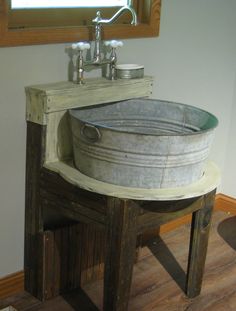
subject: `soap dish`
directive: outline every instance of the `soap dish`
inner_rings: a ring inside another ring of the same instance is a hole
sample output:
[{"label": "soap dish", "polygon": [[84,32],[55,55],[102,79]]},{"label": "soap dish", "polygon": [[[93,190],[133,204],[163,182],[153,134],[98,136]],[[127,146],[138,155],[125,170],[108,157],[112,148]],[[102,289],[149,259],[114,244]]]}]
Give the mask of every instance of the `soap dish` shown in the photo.
[{"label": "soap dish", "polygon": [[144,74],[144,67],[143,65],[135,64],[120,64],[116,65],[116,77],[119,79],[130,79],[143,78]]}]

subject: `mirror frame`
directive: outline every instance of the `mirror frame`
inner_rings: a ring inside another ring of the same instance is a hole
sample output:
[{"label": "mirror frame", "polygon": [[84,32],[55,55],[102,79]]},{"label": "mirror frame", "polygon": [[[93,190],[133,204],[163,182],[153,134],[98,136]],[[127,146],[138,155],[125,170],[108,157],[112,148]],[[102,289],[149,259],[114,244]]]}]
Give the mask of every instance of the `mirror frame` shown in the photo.
[{"label": "mirror frame", "polygon": [[[93,40],[91,26],[66,27],[46,28],[17,29],[11,30],[8,29],[8,7],[7,0],[0,0],[0,46],[4,47],[13,46],[58,43],[75,42],[87,40]],[[115,38],[125,38],[123,39],[131,38],[150,37],[154,37],[159,35],[160,22],[161,0],[152,0],[150,19],[148,24],[139,24],[138,26],[126,25],[106,25],[103,29],[103,37],[105,40]]]}]

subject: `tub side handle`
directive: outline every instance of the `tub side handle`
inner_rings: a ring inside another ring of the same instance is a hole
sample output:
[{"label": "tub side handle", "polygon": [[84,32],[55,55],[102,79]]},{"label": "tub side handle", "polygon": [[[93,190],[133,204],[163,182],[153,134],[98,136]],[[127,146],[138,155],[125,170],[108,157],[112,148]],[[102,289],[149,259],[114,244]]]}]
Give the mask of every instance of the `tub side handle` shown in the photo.
[{"label": "tub side handle", "polygon": [[99,130],[96,126],[89,124],[84,124],[81,129],[81,134],[83,138],[84,138],[91,143],[93,143],[98,142],[101,138],[101,134]]}]

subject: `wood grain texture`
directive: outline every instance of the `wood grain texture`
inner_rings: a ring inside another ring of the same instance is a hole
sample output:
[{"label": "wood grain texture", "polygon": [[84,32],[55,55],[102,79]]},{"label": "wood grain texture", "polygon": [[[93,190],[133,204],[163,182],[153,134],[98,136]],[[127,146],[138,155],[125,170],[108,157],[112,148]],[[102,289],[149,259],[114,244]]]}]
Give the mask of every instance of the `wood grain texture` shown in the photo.
[{"label": "wood grain texture", "polygon": [[215,209],[218,210],[224,211],[232,215],[236,215],[236,198],[231,197],[221,193],[220,193],[216,195],[216,198]]},{"label": "wood grain texture", "polygon": [[124,311],[128,310],[128,306],[133,267],[136,253],[137,225],[138,214],[140,210],[132,201],[125,200],[121,200],[117,198],[109,198],[107,207],[109,220],[106,232],[106,251],[104,275],[104,298],[103,311]]},{"label": "wood grain texture", "polygon": [[47,115],[47,124],[46,145],[46,149],[45,162],[54,162],[60,160],[68,160],[73,158],[72,137],[69,121],[69,115],[67,111],[61,111],[55,112]]},{"label": "wood grain texture", "polygon": [[[20,271],[13,274],[0,279],[0,301],[5,297],[11,296],[22,291],[24,287],[24,272]],[[169,233],[187,224],[191,223],[191,215],[187,215],[182,217],[163,225],[158,229],[155,230],[150,233],[146,233],[142,239],[142,244],[146,245],[148,241],[160,234]],[[229,215],[236,215],[236,199],[225,195],[221,193],[216,195],[215,210],[223,211]],[[146,256],[144,250],[142,250],[138,260],[141,260]],[[86,278],[87,273],[85,268],[83,275],[83,283],[86,284]],[[101,277],[103,269],[102,268],[102,263],[97,267],[100,271],[99,278]],[[100,262],[103,262],[102,258]]]},{"label": "wood grain texture", "polygon": [[[129,307],[129,311],[181,311],[185,310],[198,311],[236,311],[236,279],[235,248],[236,250],[235,237],[236,218],[228,215],[224,212],[218,211],[213,213],[213,219],[205,270],[203,286],[201,295],[193,299],[189,299],[184,295],[182,287],[184,283],[186,267],[186,259],[188,252],[188,246],[190,226],[188,225],[182,226],[174,231],[162,235],[161,238],[154,239],[149,245],[143,249],[143,256],[134,267],[133,278]],[[87,301],[82,298],[79,291],[66,295],[60,296],[43,303],[26,293],[19,294],[0,301],[0,309],[10,304],[22,311],[33,311],[37,310],[46,311],[58,310],[67,311],[72,311],[78,309],[81,311],[98,311],[102,305],[103,280],[99,280],[83,287],[87,294]],[[96,303],[96,307],[91,305],[91,299]],[[223,233],[227,234],[227,240]]]},{"label": "wood grain texture", "polygon": [[141,79],[120,79],[113,81],[102,78],[95,78],[87,79],[85,85],[79,85],[72,82],[62,82],[26,87],[27,101],[27,113],[26,111],[27,120],[41,124],[47,124],[47,114],[58,111],[64,111],[69,109],[100,104],[129,99],[134,98],[150,96],[152,89],[153,78],[147,76]]},{"label": "wood grain texture", "polygon": [[193,213],[192,220],[190,239],[189,257],[188,262],[187,276],[187,280],[186,293],[189,298],[193,298],[199,295],[201,291],[202,286],[202,282],[204,271],[209,237],[210,225],[212,214],[215,198],[215,191],[205,195],[204,198],[201,209]]},{"label": "wood grain texture", "polygon": [[[82,8],[61,8],[37,9],[23,10],[25,9],[10,10],[9,17],[9,29],[26,28],[53,27],[86,26],[84,25],[90,26],[92,20],[96,16],[96,12],[102,7],[96,6],[98,7]],[[117,12],[117,7],[104,7],[102,10],[102,17],[104,18],[112,16]],[[131,15],[127,12],[120,17],[116,24],[129,24],[131,19]],[[140,15],[139,22],[148,22],[148,20],[143,20],[142,15],[142,11],[140,11]],[[136,10],[140,8],[133,3]]]},{"label": "wood grain texture", "polygon": [[3,308],[7,307],[10,305],[18,311],[29,310],[37,310],[37,307],[39,307],[41,303],[41,302],[27,292],[22,291],[17,294],[10,296],[5,299],[0,299],[0,310]]},{"label": "wood grain texture", "polygon": [[[107,211],[106,206],[107,198],[103,195],[102,195],[82,189],[81,189],[74,185],[69,183],[65,180],[59,175],[47,169],[43,168],[41,171],[41,176],[40,191],[42,199],[48,201],[48,205],[52,204],[52,209],[55,205],[58,205],[58,211],[56,206],[55,207],[55,211],[59,212],[60,208],[60,201],[62,206],[62,210],[68,203],[68,217],[70,211],[76,218],[76,213],[86,216],[92,220],[96,220],[97,218],[97,223],[105,224],[105,216]],[[53,204],[53,200],[56,203],[58,204]]]},{"label": "wood grain texture", "polygon": [[[165,202],[151,201],[149,202],[125,200],[111,197],[107,197],[108,205],[104,205],[104,200],[106,197],[101,195],[77,188],[64,180],[61,176],[46,169],[41,169],[41,175],[40,192],[45,213],[52,207],[56,212],[74,220],[90,223],[96,226],[101,225],[107,230],[107,238],[105,244],[106,250],[105,264],[104,307],[105,310],[127,310],[127,306],[129,298],[129,289],[131,281],[133,264],[135,260],[136,250],[137,233],[141,233],[147,229],[158,227],[162,224],[174,219],[193,212],[202,207],[202,198]],[[53,267],[50,259],[49,263],[44,265],[43,269],[44,277],[44,283],[48,284],[46,274],[47,268],[52,271]],[[94,265],[91,255],[88,255],[87,269]],[[43,284],[45,299],[50,297],[47,294],[46,285]],[[48,250],[49,255],[47,258],[53,257],[50,251],[55,247],[51,246]],[[71,283],[66,284],[65,291],[68,291]],[[78,191],[85,194],[85,201]],[[90,241],[89,247],[94,248],[92,241]],[[66,263],[64,267],[75,267]],[[62,237],[66,238],[67,235],[65,231]],[[77,191],[73,194],[73,186]],[[49,288],[55,283],[51,281]],[[54,293],[49,293],[51,298]],[[100,243],[100,249],[104,242]],[[206,243],[202,243],[206,248]],[[70,270],[64,269],[64,271],[72,271]],[[101,205],[98,204],[101,199]],[[69,251],[67,248],[66,255]],[[62,186],[65,183],[66,187]],[[91,209],[90,204],[93,206]]]},{"label": "wood grain texture", "polygon": [[125,187],[100,181],[89,177],[83,174],[78,170],[74,166],[71,162],[65,162],[59,161],[57,162],[51,162],[44,165],[47,169],[59,174],[64,179],[73,185],[76,185],[81,188],[89,191],[115,197],[137,200],[160,201],[172,201],[191,198],[200,196],[215,189],[218,186],[220,178],[219,170],[213,162],[208,162],[204,176],[197,182],[183,187],[175,188],[167,188],[145,189],[129,187]]},{"label": "wood grain texture", "polygon": [[29,122],[27,124],[27,131],[26,170],[26,187],[25,210],[25,248],[24,259],[25,281],[25,289],[37,297],[42,297],[43,290],[42,286],[43,282],[42,259],[43,250],[41,240],[41,234],[43,230],[43,224],[42,211],[40,203],[39,190],[40,170],[42,167],[44,162],[45,140],[45,127],[39,125],[35,123]]},{"label": "wood grain texture", "polygon": [[[91,40],[91,27],[77,27],[39,28],[11,30],[8,29],[8,17],[7,0],[0,0],[0,7],[2,11],[0,22],[1,37],[0,38],[0,46],[9,46],[26,45],[39,44],[58,43],[82,41],[87,40]],[[134,38],[158,36],[160,25],[160,18],[161,0],[152,0],[152,8],[153,8],[149,22],[145,24],[139,24],[138,26],[134,27],[130,25],[119,25],[115,26],[113,25],[104,27],[103,36],[104,40],[116,38]]]},{"label": "wood grain texture", "polygon": [[[142,206],[144,213],[138,217],[137,230],[138,234],[152,229],[159,228],[164,224],[192,213],[197,210],[201,208],[203,199],[202,196],[194,201],[188,200],[174,201],[171,203],[171,207],[176,204],[177,211],[165,211],[165,205],[167,210],[169,204],[169,207],[171,202],[159,202],[157,201],[155,202],[152,201],[145,204],[149,210],[150,206],[152,206],[151,211],[145,209],[145,206]],[[158,212],[158,208],[162,203],[164,206],[162,212]]]},{"label": "wood grain texture", "polygon": [[106,216],[101,213],[87,207],[80,203],[62,198],[63,197],[57,198],[57,195],[54,195],[46,191],[41,190],[42,202],[44,210],[44,213],[46,213],[48,209],[52,210],[56,213],[60,214],[72,220],[76,221],[80,221],[84,223],[97,225],[99,227],[104,228],[104,226],[106,222]]},{"label": "wood grain texture", "polygon": [[22,270],[21,272],[17,272],[0,279],[0,300],[15,294],[24,290],[24,274]]},{"label": "wood grain texture", "polygon": [[[177,311],[181,310],[202,311],[229,311],[234,311],[236,307],[235,276],[236,267],[235,262],[235,248],[233,249],[223,240],[218,231],[219,226],[225,222],[225,230],[227,230],[227,214],[220,212],[214,214],[206,263],[202,293],[194,299],[188,299],[184,294],[184,284],[186,276],[186,259],[188,252],[188,246],[190,226],[183,226],[176,230],[163,235],[160,238],[154,239],[144,251],[143,256],[134,268],[129,311],[148,311],[152,310],[159,311]],[[98,281],[85,287],[86,291],[100,309],[102,304],[101,299],[101,281]],[[235,236],[234,221],[228,228],[229,233],[228,238],[233,242]]]},{"label": "wood grain texture", "polygon": [[100,279],[103,275],[104,249],[104,232],[98,230],[92,226],[81,224],[76,224],[50,231],[51,230],[44,231],[43,237],[44,241],[44,288],[45,300],[47,300],[81,287],[84,284]]},{"label": "wood grain texture", "polygon": [[43,168],[41,172],[40,191],[41,201],[43,209],[44,233],[43,232],[44,250],[44,263],[43,267],[44,275],[44,299],[48,299],[75,289],[85,283],[101,277],[103,270],[105,239],[104,228],[106,212],[106,200],[103,196],[80,189],[68,183],[58,175]]},{"label": "wood grain texture", "polygon": [[76,108],[109,102],[119,100],[124,100],[132,98],[149,96],[152,91],[152,77],[146,77],[143,79],[123,80],[111,81],[102,78],[88,79],[85,85],[81,86],[71,82],[62,82],[29,87],[26,88],[26,110],[27,120],[42,125],[47,125],[46,142],[46,147],[45,162],[55,162],[59,160],[65,160],[72,159],[72,138],[69,120],[69,115],[67,110],[71,108]]},{"label": "wood grain texture", "polygon": [[44,96],[38,96],[37,92],[27,92],[26,90],[26,119],[34,123],[45,125],[47,124],[46,114],[44,112],[46,104],[45,102],[46,100]]}]

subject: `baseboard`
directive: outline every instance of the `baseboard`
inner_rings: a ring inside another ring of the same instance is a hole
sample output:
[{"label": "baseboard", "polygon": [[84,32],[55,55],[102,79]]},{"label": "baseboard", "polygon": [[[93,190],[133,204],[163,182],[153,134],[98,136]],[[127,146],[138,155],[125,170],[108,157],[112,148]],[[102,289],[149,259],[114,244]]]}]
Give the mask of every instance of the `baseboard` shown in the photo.
[{"label": "baseboard", "polygon": [[[15,273],[0,279],[0,299],[2,299],[10,296],[20,292],[24,290],[24,271],[19,272]],[[220,193],[216,195],[215,210],[220,210],[232,215],[236,215],[236,199]],[[173,230],[182,225],[191,222],[191,215],[187,215],[169,223],[164,225],[160,227],[159,233],[164,233]]]},{"label": "baseboard", "polygon": [[233,198],[229,196],[225,195],[221,193],[217,194],[216,197],[215,210],[220,210],[233,215],[236,215],[236,198]]},{"label": "baseboard", "polygon": [[24,272],[22,271],[20,271],[0,279],[0,299],[3,299],[10,296],[23,291],[24,289]]}]

